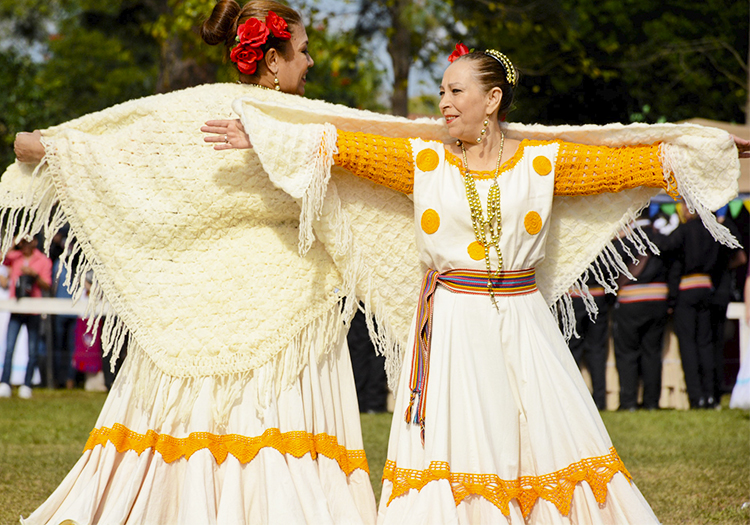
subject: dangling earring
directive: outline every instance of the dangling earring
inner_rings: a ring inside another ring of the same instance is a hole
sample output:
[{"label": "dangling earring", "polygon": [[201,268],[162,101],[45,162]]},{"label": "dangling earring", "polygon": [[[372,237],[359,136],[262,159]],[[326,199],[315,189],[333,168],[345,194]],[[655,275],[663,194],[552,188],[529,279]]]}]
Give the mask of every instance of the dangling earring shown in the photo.
[{"label": "dangling earring", "polygon": [[276,91],[280,91],[280,87],[278,78],[275,75],[274,80],[274,88]]},{"label": "dangling earring", "polygon": [[482,130],[481,131],[481,135],[476,140],[477,144],[481,143],[482,140],[485,136],[486,132],[489,122],[487,118],[484,119],[483,126],[484,126]]}]

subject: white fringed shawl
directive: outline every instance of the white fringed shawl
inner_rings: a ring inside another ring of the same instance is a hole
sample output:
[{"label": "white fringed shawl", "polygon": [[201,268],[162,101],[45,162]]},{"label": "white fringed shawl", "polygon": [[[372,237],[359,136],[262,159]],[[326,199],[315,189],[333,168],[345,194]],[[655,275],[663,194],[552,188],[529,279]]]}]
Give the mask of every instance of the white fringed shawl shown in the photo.
[{"label": "white fringed shawl", "polygon": [[[408,197],[355,177],[332,164],[336,136],[334,127],[400,137],[446,138],[442,121],[427,119],[411,121],[234,84],[203,86],[131,101],[43,131],[46,157],[38,170],[14,163],[0,179],[0,204],[5,228],[1,246],[4,254],[18,236],[44,231],[48,242],[65,221],[71,224],[71,250],[63,262],[69,266],[77,253],[81,262],[69,279],[78,298],[87,269],[94,270],[91,312],[105,302],[117,316],[108,316],[103,331],[105,351],[117,352],[127,333],[132,374],[147,402],[155,401],[151,386],[161,374],[184,383],[186,411],[197,393],[196,380],[214,378],[218,418],[225,416],[244,377],[271,364],[268,387],[288,385],[305,365],[301,349],[315,343],[323,356],[335,344],[359,299],[364,302],[379,348],[387,354],[390,378],[396,377],[422,274],[415,247],[412,204]],[[679,190],[720,241],[735,242],[709,213],[736,195],[739,166],[732,139],[722,131],[690,125],[555,127],[508,125],[508,137],[555,138],[584,143],[615,145],[663,141],[663,163],[674,171]],[[556,199],[545,261],[538,270],[538,284],[553,309],[572,286],[585,289],[586,269],[590,267],[602,284],[611,289],[619,272],[628,272],[611,241],[622,230],[644,251],[647,240],[627,225],[657,190],[639,189],[620,194]],[[199,127],[208,119],[233,117],[229,107],[233,104],[251,134],[255,150],[218,152],[203,142]]]},{"label": "white fringed shawl", "polygon": [[[275,185],[297,199],[301,206],[300,252],[304,254],[317,233],[345,278],[344,293],[364,299],[368,319],[377,318],[380,331],[374,337],[388,358],[389,379],[394,383],[400,364],[400,353],[415,306],[424,269],[419,266],[413,232],[413,208],[409,199],[354,176],[337,167],[330,171],[335,145],[335,128],[398,137],[448,140],[442,119],[411,121],[307,101],[255,97],[238,100],[232,105],[242,119],[262,163]],[[597,309],[586,285],[590,272],[607,291],[614,293],[620,272],[632,277],[613,243],[628,238],[641,254],[658,250],[639,229],[631,226],[636,215],[660,189],[640,188],[615,194],[555,198],[545,260],[537,269],[537,285],[552,309],[559,315],[566,338],[576,333],[569,290],[574,289],[582,295],[591,314]],[[733,247],[739,244],[711,213],[736,196],[740,165],[732,138],[722,130],[691,125],[663,124],[659,125],[555,126],[508,124],[505,129],[508,138],[545,140],[558,139],[576,143],[618,146],[662,142],[661,153],[665,174],[674,173],[678,190],[691,210],[696,210],[716,239]],[[285,158],[277,145],[282,136],[282,144],[291,139],[308,154],[298,158]],[[626,244],[621,244],[635,262]]]}]

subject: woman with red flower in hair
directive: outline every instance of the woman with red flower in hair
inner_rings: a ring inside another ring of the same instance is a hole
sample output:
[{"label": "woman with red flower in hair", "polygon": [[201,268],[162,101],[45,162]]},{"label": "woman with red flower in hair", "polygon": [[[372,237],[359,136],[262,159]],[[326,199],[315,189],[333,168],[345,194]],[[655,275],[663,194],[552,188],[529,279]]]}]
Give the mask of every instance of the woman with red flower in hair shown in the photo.
[{"label": "woman with red flower in hair", "polygon": [[314,65],[308,51],[308,41],[306,32],[298,13],[290,8],[272,1],[251,1],[241,8],[234,0],[221,0],[215,7],[211,15],[204,23],[201,29],[202,38],[210,45],[225,43],[227,57],[236,64],[241,82],[275,89],[286,93],[304,95],[307,70]]},{"label": "woman with red flower in hair", "polygon": [[[326,288],[331,310],[309,314],[298,307],[295,319],[282,322],[298,327],[274,338],[279,354],[247,371],[236,361],[232,373],[207,373],[191,382],[164,374],[148,387],[156,394],[157,406],[145,406],[133,384],[144,369],[133,368],[133,356],[114,385],[80,460],[51,497],[28,518],[25,523],[128,523],[161,524],[254,523],[375,524],[376,506],[362,440],[357,399],[339,296]],[[225,57],[235,64],[246,93],[269,96],[304,95],[307,71],[314,63],[307,50],[308,39],[299,13],[272,0],[253,0],[241,7],[233,0],[220,0],[200,29],[203,40],[211,45],[225,44]],[[18,160],[38,163],[46,151],[37,137],[25,134],[17,145]],[[223,323],[214,323],[214,331],[234,331],[247,347],[259,338],[248,325],[239,326],[224,315]],[[242,85],[208,86],[217,98],[229,89],[235,94],[242,92]],[[234,131],[225,128],[216,148],[230,150]],[[269,299],[263,310],[276,311],[283,307]],[[250,282],[261,277],[243,272]],[[300,271],[287,263],[284,272]]]}]

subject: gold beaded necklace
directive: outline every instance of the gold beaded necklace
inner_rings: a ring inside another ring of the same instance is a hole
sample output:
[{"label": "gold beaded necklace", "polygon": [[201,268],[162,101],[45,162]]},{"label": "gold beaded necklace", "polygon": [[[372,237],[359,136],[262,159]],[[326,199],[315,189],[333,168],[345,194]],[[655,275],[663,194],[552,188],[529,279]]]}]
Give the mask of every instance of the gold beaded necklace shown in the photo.
[{"label": "gold beaded necklace", "polygon": [[[464,144],[461,141],[464,169],[464,180],[468,202],[471,211],[472,223],[476,240],[484,249],[484,255],[488,275],[487,288],[493,304],[497,307],[491,280],[493,276],[490,258],[490,249],[494,247],[498,257],[499,263],[494,277],[499,278],[503,267],[503,259],[499,244],[502,229],[501,210],[501,195],[498,183],[498,177],[504,146],[504,135],[501,131],[501,143],[492,184],[489,191],[487,202],[487,216],[485,220],[480,198],[476,188],[475,181],[469,170]],[[489,239],[486,237],[489,232]]]}]

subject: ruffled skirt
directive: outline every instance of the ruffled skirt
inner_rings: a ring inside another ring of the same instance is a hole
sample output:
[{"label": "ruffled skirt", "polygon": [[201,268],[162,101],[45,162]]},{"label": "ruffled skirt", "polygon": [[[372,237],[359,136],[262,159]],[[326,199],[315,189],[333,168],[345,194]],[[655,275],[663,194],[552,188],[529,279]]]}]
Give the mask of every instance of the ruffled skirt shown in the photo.
[{"label": "ruffled skirt", "polygon": [[418,425],[404,422],[404,415],[410,400],[411,352],[403,365],[390,437],[379,515],[380,524],[485,523],[594,524],[659,523],[636,487],[613,446],[573,358],[541,293],[498,298],[499,311],[492,306],[489,297],[454,293],[438,285],[434,301],[433,328],[423,445]]},{"label": "ruffled skirt", "polygon": [[24,523],[31,525],[71,520],[78,524],[199,524],[368,524],[376,522],[376,507],[362,442],[356,393],[346,341],[343,335],[335,349],[318,360],[316,350],[310,348],[306,365],[292,386],[282,389],[278,395],[268,395],[268,376],[273,377],[273,370],[258,369],[244,385],[237,385],[239,393],[223,425],[216,416],[212,391],[218,387],[212,378],[198,380],[195,401],[187,417],[178,408],[184,383],[163,376],[153,387],[160,393],[150,410],[140,409],[131,375],[144,372],[127,362],[109,395],[81,458],[54,493]]}]

